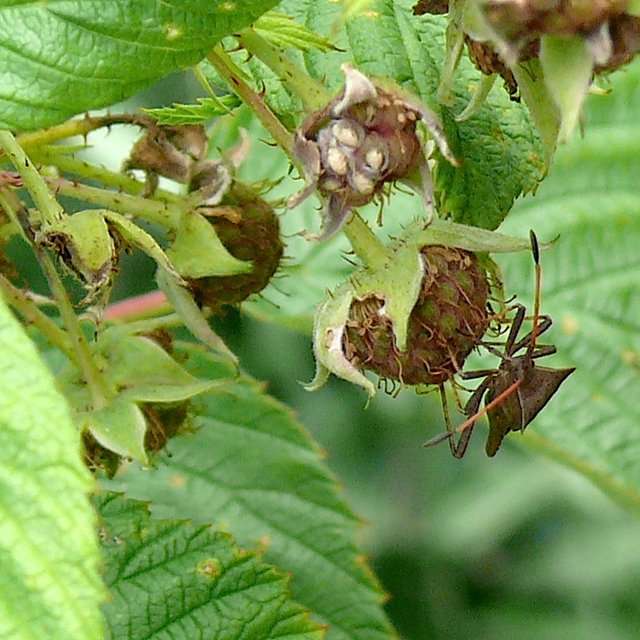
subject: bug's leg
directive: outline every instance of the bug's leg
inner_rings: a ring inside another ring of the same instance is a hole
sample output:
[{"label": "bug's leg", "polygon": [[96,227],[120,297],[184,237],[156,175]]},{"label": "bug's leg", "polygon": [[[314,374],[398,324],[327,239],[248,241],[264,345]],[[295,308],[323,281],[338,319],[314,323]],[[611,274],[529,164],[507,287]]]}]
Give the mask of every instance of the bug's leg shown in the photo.
[{"label": "bug's leg", "polygon": [[536,345],[534,352],[530,356],[532,359],[539,358],[555,354],[557,351],[557,347],[554,345]]},{"label": "bug's leg", "polygon": [[439,384],[438,387],[446,429],[446,432],[432,438],[423,444],[424,447],[429,447],[434,446],[446,440],[450,440],[450,446],[454,446],[452,444],[453,430],[451,426],[450,417],[446,395],[444,388],[444,384]]},{"label": "bug's leg", "polygon": [[[543,315],[538,318],[539,322],[536,337],[547,331],[552,326],[552,320],[549,316]],[[513,345],[511,353],[515,353],[529,344],[529,349],[531,352],[531,342],[533,331],[532,331],[518,341]],[[536,348],[534,344],[533,351]]]},{"label": "bug's leg", "polygon": [[483,377],[489,376],[494,374],[498,371],[495,368],[493,369],[478,370],[469,372],[460,372],[459,375],[463,380],[472,380]]},{"label": "bug's leg", "polygon": [[438,387],[440,395],[444,419],[446,428],[446,432],[435,437],[429,440],[422,445],[425,447],[430,447],[438,444],[448,439],[452,455],[457,458],[461,458],[465,453],[470,435],[463,432],[457,444],[454,439],[456,431],[452,427],[447,399],[444,384],[440,384]]},{"label": "bug's leg", "polygon": [[477,419],[483,415],[484,411],[480,412],[479,407],[492,379],[493,374],[495,374],[495,370],[490,370],[482,383],[476,389],[470,397],[465,406],[465,414],[470,418],[454,430],[461,433],[457,443],[453,443],[453,437],[450,441],[451,450],[454,457],[459,459],[463,457],[466,452]]},{"label": "bug's leg", "polygon": [[517,311],[512,323],[505,345],[504,352],[506,356],[511,356],[515,351],[514,345],[516,345],[517,337],[526,316],[526,309],[522,304],[517,304],[515,307]]},{"label": "bug's leg", "polygon": [[439,387],[445,420],[450,449],[453,456],[459,459],[463,457],[466,451],[473,426],[461,433],[459,440],[456,443],[454,437],[455,431],[451,424],[450,415],[444,385],[440,384]]}]

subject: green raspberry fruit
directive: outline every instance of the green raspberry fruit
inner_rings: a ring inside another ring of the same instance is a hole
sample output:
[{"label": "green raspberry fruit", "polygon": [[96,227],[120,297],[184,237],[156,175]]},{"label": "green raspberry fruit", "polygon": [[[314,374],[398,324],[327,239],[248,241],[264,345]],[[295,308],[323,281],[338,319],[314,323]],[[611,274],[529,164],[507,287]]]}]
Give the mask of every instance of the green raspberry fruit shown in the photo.
[{"label": "green raspberry fruit", "polygon": [[263,289],[269,282],[277,270],[283,255],[284,248],[280,236],[278,219],[272,207],[250,188],[244,185],[234,182],[223,198],[222,206],[229,214],[209,218],[222,242],[231,254],[238,259],[252,262],[254,266],[251,272],[229,276],[209,277],[189,280],[189,285],[196,301],[201,306],[206,306],[215,312],[220,312],[224,306],[237,304]]},{"label": "green raspberry fruit", "polygon": [[460,249],[438,245],[431,245],[423,248],[421,252],[425,266],[421,292],[409,318],[407,348],[405,352],[399,352],[395,344],[392,323],[383,311],[383,300],[374,296],[352,303],[343,339],[343,350],[348,360],[356,367],[376,372],[382,378],[396,380],[408,385],[441,384],[458,372],[469,354],[479,343],[488,327],[490,318],[487,308],[489,289],[486,272],[474,254]]}]

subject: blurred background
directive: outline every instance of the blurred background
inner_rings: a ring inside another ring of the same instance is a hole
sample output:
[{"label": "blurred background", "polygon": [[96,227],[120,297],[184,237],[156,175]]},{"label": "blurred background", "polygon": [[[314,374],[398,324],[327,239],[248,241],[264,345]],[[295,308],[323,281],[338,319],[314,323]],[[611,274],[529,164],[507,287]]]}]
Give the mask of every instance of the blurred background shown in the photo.
[{"label": "blurred background", "polygon": [[[480,425],[464,460],[453,460],[446,444],[425,450],[421,443],[444,429],[438,394],[419,396],[407,389],[394,399],[381,392],[366,410],[363,392],[335,379],[315,393],[307,393],[299,383],[313,378],[314,366],[309,335],[232,310],[216,324],[248,373],[268,383],[269,392],[296,411],[300,420],[322,446],[352,508],[364,519],[361,543],[389,598],[386,610],[402,637],[409,639],[516,638],[520,640],[558,638],[630,640],[640,636],[640,522],[577,474],[523,447],[517,435],[507,438],[496,458],[484,456],[485,425]],[[190,74],[173,76],[113,111],[189,102],[203,92]],[[114,298],[128,297],[155,288],[152,262],[137,253],[125,259]],[[117,169],[137,132],[115,127],[102,141],[94,134],[91,158]],[[274,151],[258,142],[264,162],[249,172],[257,178]],[[289,213],[298,229],[306,225]],[[278,297],[267,290],[265,299]]]}]

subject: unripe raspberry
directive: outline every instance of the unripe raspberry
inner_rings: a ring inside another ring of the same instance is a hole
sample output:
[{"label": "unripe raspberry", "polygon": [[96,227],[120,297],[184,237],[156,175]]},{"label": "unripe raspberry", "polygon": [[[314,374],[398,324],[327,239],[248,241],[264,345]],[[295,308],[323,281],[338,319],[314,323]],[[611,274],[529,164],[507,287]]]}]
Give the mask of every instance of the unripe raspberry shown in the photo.
[{"label": "unripe raspberry", "polygon": [[278,219],[272,207],[248,187],[234,182],[224,197],[222,205],[228,210],[228,214],[209,218],[216,230],[218,236],[229,252],[238,259],[252,262],[253,268],[250,272],[228,276],[207,277],[189,280],[189,287],[199,305],[208,307],[215,311],[219,311],[226,305],[234,305],[240,303],[251,295],[260,291],[268,284],[279,266],[283,253],[283,244],[280,236]]},{"label": "unripe raspberry", "polygon": [[479,343],[489,324],[487,301],[489,290],[486,273],[473,253],[460,249],[438,245],[423,247],[421,254],[424,262],[424,276],[420,293],[409,319],[406,351],[400,352],[395,345],[393,328],[390,318],[384,313],[382,300],[374,296],[352,302],[343,338],[343,349],[346,357],[355,367],[372,371],[383,378],[395,380],[411,385],[443,383],[459,371],[468,355]]}]

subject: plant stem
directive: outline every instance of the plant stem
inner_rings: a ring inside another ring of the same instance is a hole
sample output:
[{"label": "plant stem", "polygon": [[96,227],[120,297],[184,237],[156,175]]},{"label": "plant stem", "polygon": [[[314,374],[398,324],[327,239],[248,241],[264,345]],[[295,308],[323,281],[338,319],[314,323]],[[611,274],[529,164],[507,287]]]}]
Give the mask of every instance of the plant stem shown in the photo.
[{"label": "plant stem", "polygon": [[271,134],[276,142],[294,162],[292,151],[293,147],[293,137],[268,107],[263,97],[254,91],[244,79],[244,74],[219,44],[208,54],[208,60],[228,83],[232,89],[251,109],[263,125]]},{"label": "plant stem", "polygon": [[111,191],[74,182],[60,178],[56,178],[49,181],[56,193],[81,199],[89,203],[101,206],[120,213],[137,217],[159,224],[168,229],[174,230],[178,228],[182,214],[196,205],[187,197],[183,197],[181,203],[177,204],[147,199],[121,192]]},{"label": "plant stem", "polygon": [[50,289],[57,302],[58,309],[69,338],[70,344],[75,354],[74,360],[80,369],[89,389],[92,398],[93,410],[99,410],[107,405],[113,396],[113,390],[109,388],[96,363],[90,347],[82,331],[80,324],[52,260],[44,249],[38,249],[39,260],[49,284]]},{"label": "plant stem", "polygon": [[[36,253],[48,281],[51,292],[56,300],[58,309],[68,336],[69,346],[75,353],[73,360],[80,369],[91,393],[94,409],[98,410],[106,405],[112,394],[98,368],[88,343],[83,333],[77,317],[53,262],[45,249],[36,245]],[[47,184],[35,168],[13,136],[9,131],[0,131],[0,146],[11,160],[23,179],[24,183],[31,195],[45,224],[54,224],[62,219],[65,215],[64,211],[48,188]],[[8,204],[7,200],[2,204],[5,208]]]},{"label": "plant stem", "polygon": [[[134,195],[142,194],[145,184],[125,174],[113,171],[100,166],[93,165],[76,157],[61,153],[54,147],[45,147],[33,149],[31,153],[31,158],[39,164],[53,165],[63,171],[75,174],[85,179],[93,179],[105,185],[126,191]],[[165,191],[157,190],[156,199],[178,202],[182,196]]]},{"label": "plant stem", "polygon": [[386,258],[387,252],[385,246],[373,232],[364,220],[358,214],[354,214],[348,222],[344,226],[343,230],[354,252],[366,267],[375,270],[382,266]]},{"label": "plant stem", "polygon": [[134,125],[144,127],[154,120],[148,116],[139,114],[113,114],[109,113],[104,115],[91,116],[87,115],[83,118],[68,121],[59,125],[26,134],[21,134],[18,138],[20,145],[24,148],[39,147],[76,136],[85,136],[89,133],[100,128],[107,127],[116,124]]},{"label": "plant stem", "polygon": [[48,225],[57,224],[65,215],[64,210],[49,190],[45,182],[14,137],[8,130],[0,131],[0,147],[11,161],[22,178],[25,186],[31,194],[43,222]]},{"label": "plant stem", "polygon": [[23,318],[27,325],[32,325],[38,329],[50,343],[61,351],[73,362],[78,365],[77,357],[67,333],[55,324],[46,314],[42,312],[34,301],[23,291],[14,286],[10,281],[0,274],[0,289],[5,299]]},{"label": "plant stem", "polygon": [[160,329],[165,329],[185,326],[179,315],[174,313],[155,318],[151,318],[143,320],[133,321],[128,321],[125,326],[127,333],[133,334],[148,333]]},{"label": "plant stem", "polygon": [[100,117],[94,118],[86,117],[82,119],[71,120],[59,125],[26,134],[23,134],[18,137],[18,141],[23,148],[38,147],[75,136],[86,136],[88,133],[104,126],[104,123]]},{"label": "plant stem", "polygon": [[26,208],[13,191],[0,189],[0,205],[6,214],[10,222],[2,226],[2,238],[7,239],[19,232],[29,244],[32,240],[27,234],[21,222],[18,212],[20,211],[24,220],[28,215]]},{"label": "plant stem", "polygon": [[297,96],[310,111],[319,110],[331,100],[332,96],[323,85],[312,78],[289,59],[283,50],[273,45],[258,34],[255,30],[248,28],[243,31],[238,38],[239,43],[251,54],[257,57],[278,76],[293,94]]}]

